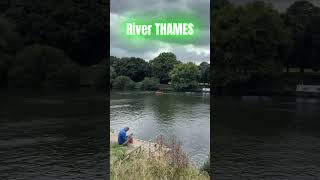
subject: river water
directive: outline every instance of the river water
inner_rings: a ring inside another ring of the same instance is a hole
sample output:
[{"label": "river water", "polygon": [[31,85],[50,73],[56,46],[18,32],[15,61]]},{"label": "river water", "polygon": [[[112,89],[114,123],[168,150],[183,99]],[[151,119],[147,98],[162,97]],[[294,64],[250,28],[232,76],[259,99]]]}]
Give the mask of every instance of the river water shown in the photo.
[{"label": "river water", "polygon": [[248,97],[215,97],[213,101],[213,128],[211,132],[213,135],[213,154],[214,158],[213,163],[213,178],[218,179],[274,179],[307,180],[320,179],[320,99],[312,98],[290,97]]},{"label": "river water", "polygon": [[174,136],[180,142],[183,149],[188,155],[192,163],[197,166],[202,165],[208,158],[210,150],[210,96],[201,94],[171,93],[157,95],[153,92],[113,92],[111,94],[110,111],[111,127],[116,133],[123,127],[128,126],[132,129],[127,133],[133,133],[136,138],[144,140],[154,139],[161,134],[167,142]]},{"label": "river water", "polygon": [[107,161],[106,134],[108,126],[106,122],[106,111],[105,107],[106,97],[104,93],[98,94],[92,91],[60,91],[20,90],[17,92],[1,93],[0,112],[1,116],[0,121],[0,179],[14,179],[18,180],[33,179],[49,180],[60,179],[107,179]]}]

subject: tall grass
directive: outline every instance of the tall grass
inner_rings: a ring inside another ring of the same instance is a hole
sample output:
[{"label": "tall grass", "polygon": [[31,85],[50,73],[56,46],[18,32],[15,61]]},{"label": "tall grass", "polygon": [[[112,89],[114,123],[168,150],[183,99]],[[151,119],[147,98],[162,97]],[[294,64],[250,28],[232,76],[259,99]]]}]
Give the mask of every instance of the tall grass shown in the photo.
[{"label": "tall grass", "polygon": [[210,179],[208,174],[204,172],[200,173],[200,171],[193,167],[179,168],[171,165],[169,160],[165,157],[155,158],[145,158],[148,156],[145,154],[141,154],[127,160],[121,160],[111,165],[111,180],[124,180],[122,179],[130,180],[138,180],[136,179],[143,180],[181,180],[206,180]]},{"label": "tall grass", "polygon": [[[145,151],[129,159],[123,160],[119,160],[111,165],[111,180],[120,180],[124,179],[133,180],[139,179],[140,180],[181,180],[194,180],[192,179],[201,180],[206,180],[210,179],[209,175],[206,171],[202,171],[194,167],[189,165],[189,161],[186,154],[182,149],[179,142],[173,137],[168,145],[164,145],[163,137],[161,136],[156,139],[156,144],[160,147],[165,146],[171,149],[165,156],[149,156],[148,152]],[[111,151],[115,151],[120,147],[112,146],[115,148],[111,148]]]},{"label": "tall grass", "polygon": [[121,145],[119,145],[115,143],[113,144],[111,144],[111,156],[112,156],[118,159],[122,159],[124,157],[125,153],[126,152],[124,147]]}]

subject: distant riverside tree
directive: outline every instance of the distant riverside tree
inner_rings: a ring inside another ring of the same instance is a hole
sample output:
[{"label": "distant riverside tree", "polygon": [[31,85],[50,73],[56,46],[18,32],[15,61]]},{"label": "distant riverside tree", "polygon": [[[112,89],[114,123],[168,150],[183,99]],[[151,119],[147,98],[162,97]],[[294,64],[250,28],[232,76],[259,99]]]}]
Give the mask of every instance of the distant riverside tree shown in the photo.
[{"label": "distant riverside tree", "polygon": [[216,0],[212,2],[213,4],[213,11],[218,10],[226,6],[231,5],[229,1],[227,0]]},{"label": "distant riverside tree", "polygon": [[117,76],[117,74],[112,66],[110,66],[110,84],[111,88],[114,81]]},{"label": "distant riverside tree", "polygon": [[248,3],[244,6],[237,7],[232,5],[225,6],[221,9],[215,12],[212,21],[214,28],[213,44],[214,50],[213,56],[214,56],[213,64],[214,70],[213,80],[215,85],[220,86],[226,86],[233,83],[238,83],[247,82],[254,79],[258,81],[274,78],[282,72],[282,61],[284,54],[284,50],[290,42],[288,33],[279,14],[272,6],[261,1]]},{"label": "distant riverside tree", "polygon": [[58,47],[63,50],[73,60],[82,65],[89,65],[96,64],[103,59],[106,58],[106,52],[107,44],[106,39],[108,39],[108,26],[101,25],[101,22],[105,22],[107,19],[107,2],[102,0],[94,0],[86,1],[72,0],[64,1],[48,0],[44,1],[38,0],[30,0],[24,1],[12,2],[5,11],[1,12],[4,16],[13,20],[16,22],[18,32],[22,35],[21,41],[23,41],[25,45],[40,44],[46,44],[51,46]]},{"label": "distant riverside tree", "polygon": [[0,18],[0,53],[5,54],[14,54],[21,46],[22,45],[19,39],[20,37],[20,35],[16,32],[16,28],[14,23],[5,18],[1,17]]},{"label": "distant riverside tree", "polygon": [[310,67],[315,71],[319,71],[320,69],[320,15],[313,17],[310,24],[307,26],[305,35],[306,41],[306,43],[305,43],[308,48],[309,59]]},{"label": "distant riverside tree", "polygon": [[209,83],[210,81],[210,64],[207,63],[207,62],[203,62],[199,65],[200,69],[200,81],[198,82],[205,83]]},{"label": "distant riverside tree", "polygon": [[151,70],[149,64],[144,60],[140,58],[131,57],[129,58],[123,58],[119,59],[115,57],[112,57],[111,63],[113,63],[111,65],[114,69],[117,74],[118,75],[123,76],[127,76],[131,79],[136,82],[142,81],[145,77],[147,77],[151,75]]},{"label": "distant riverside tree", "polygon": [[158,78],[150,77],[152,78],[146,77],[145,78],[141,83],[141,87],[139,87],[143,90],[158,90],[159,88],[159,86],[160,82]]},{"label": "distant riverside tree", "polygon": [[135,88],[135,84],[134,81],[132,81],[129,77],[125,76],[118,76],[118,78],[117,76],[113,82],[113,89],[124,90],[131,90]]},{"label": "distant riverside tree", "polygon": [[186,64],[179,64],[174,67],[174,69],[170,72],[171,84],[175,90],[180,91],[184,91],[191,90],[197,88],[198,84],[198,80],[200,72],[198,66],[193,63],[190,62]]},{"label": "distant riverside tree", "polygon": [[293,48],[291,52],[290,60],[291,58],[290,64],[293,66],[297,66],[300,68],[300,72],[304,72],[304,69],[312,67],[311,59],[310,55],[311,55],[309,51],[310,49],[306,43],[306,36],[308,36],[306,31],[307,27],[311,25],[312,18],[320,15],[320,8],[315,6],[311,2],[304,0],[300,1],[295,1],[287,10],[285,14],[285,21],[286,25],[290,28],[292,36],[293,44]]},{"label": "distant riverside tree", "polygon": [[19,35],[15,30],[15,26],[13,23],[6,19],[2,17],[0,17],[0,87],[6,86],[7,84],[7,79],[8,71],[10,67],[10,65],[14,57],[15,52],[19,49],[21,44],[18,40],[19,39]]},{"label": "distant riverside tree", "polygon": [[160,83],[164,84],[169,82],[170,80],[169,73],[175,66],[176,65],[180,63],[177,59],[175,54],[174,54],[170,52],[166,52],[162,53],[158,56],[152,60],[151,59],[150,64],[152,69],[152,73],[153,77],[155,77],[159,78],[160,82]]},{"label": "distant riverside tree", "polygon": [[79,66],[71,61],[65,54],[62,50],[54,48],[49,46],[37,45],[33,45],[23,49],[22,51],[18,53],[9,71],[8,76],[9,85],[19,87],[31,87],[54,86],[73,86],[71,87],[79,86],[80,80],[80,73]]}]

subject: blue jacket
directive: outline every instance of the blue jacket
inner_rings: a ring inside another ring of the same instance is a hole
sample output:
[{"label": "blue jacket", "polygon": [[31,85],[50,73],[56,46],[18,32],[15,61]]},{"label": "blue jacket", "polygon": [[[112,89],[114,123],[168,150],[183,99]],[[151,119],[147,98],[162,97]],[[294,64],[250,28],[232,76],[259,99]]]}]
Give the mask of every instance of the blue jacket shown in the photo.
[{"label": "blue jacket", "polygon": [[124,143],[126,140],[127,142],[127,137],[125,129],[124,128],[120,130],[118,137],[118,144],[120,145]]}]

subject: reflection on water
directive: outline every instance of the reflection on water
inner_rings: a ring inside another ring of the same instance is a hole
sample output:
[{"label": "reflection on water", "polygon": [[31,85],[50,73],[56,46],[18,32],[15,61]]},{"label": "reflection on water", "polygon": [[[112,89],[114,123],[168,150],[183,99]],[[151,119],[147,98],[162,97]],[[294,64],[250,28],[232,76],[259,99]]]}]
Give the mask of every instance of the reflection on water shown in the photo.
[{"label": "reflection on water", "polygon": [[111,94],[111,108],[110,113],[111,123],[111,128],[117,131],[125,126],[129,126],[132,129],[130,130],[138,139],[148,140],[154,138],[159,135],[163,135],[167,138],[174,136],[182,143],[182,147],[188,154],[192,162],[196,165],[201,165],[208,157],[209,153],[210,139],[209,135],[210,129],[210,100],[208,96],[204,96],[201,94],[186,94],[176,93],[162,94],[158,96],[153,92],[129,92],[123,93],[115,92]]},{"label": "reflection on water", "polygon": [[[57,179],[106,179],[107,160],[105,139],[107,126],[104,107],[105,101],[105,95],[89,91],[65,92],[54,92],[30,90],[9,93],[9,96],[2,94],[0,104],[0,179],[15,179],[19,180],[30,179],[52,180]],[[6,99],[11,101],[4,101]]]},{"label": "reflection on water", "polygon": [[218,179],[319,179],[320,173],[320,99],[310,98],[280,97],[215,97],[213,101],[213,109],[214,117],[213,126],[214,146],[213,150],[214,158],[214,178]]}]

